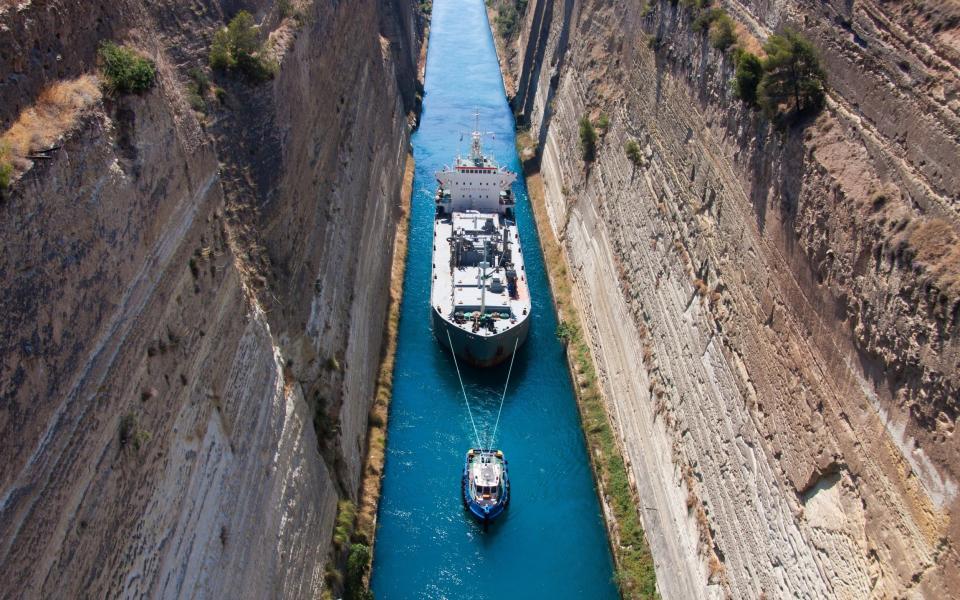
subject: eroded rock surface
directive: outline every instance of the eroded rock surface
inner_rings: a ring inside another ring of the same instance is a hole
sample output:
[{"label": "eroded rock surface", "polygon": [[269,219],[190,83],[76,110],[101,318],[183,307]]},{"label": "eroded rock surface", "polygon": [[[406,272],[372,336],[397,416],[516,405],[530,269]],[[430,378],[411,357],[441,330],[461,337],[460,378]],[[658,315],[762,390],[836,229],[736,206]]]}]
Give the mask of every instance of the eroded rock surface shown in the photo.
[{"label": "eroded rock surface", "polygon": [[[218,0],[96,3],[55,0],[0,5],[0,113],[6,126],[47,85],[94,70],[97,45],[106,37],[130,43],[157,62],[158,83],[143,96],[110,97],[90,111],[49,158],[37,159],[0,204],[0,306],[0,564],[0,596],[12,598],[87,597],[316,597],[324,586],[324,570],[338,497],[356,497],[387,303],[392,246],[416,87],[416,72],[422,28],[413,3],[397,0],[226,3]],[[217,74],[203,115],[189,105],[189,69],[205,66],[212,33],[240,8],[250,9],[281,63],[275,79],[258,85]]]},{"label": "eroded rock surface", "polygon": [[[719,2],[736,21],[741,43],[757,49],[769,33],[790,24],[810,36],[823,56],[831,90],[825,112],[801,125],[779,131],[731,94],[732,60],[693,27],[692,3],[530,0],[518,41],[513,105],[539,146],[551,226],[562,239],[575,275],[608,398],[643,502],[640,508],[657,566],[658,584],[665,597],[952,597],[958,587],[958,442],[953,437],[960,391],[960,266],[957,262],[960,135],[958,94],[958,12],[955,2]],[[578,119],[603,113],[611,120],[589,169],[579,154]],[[639,142],[644,159],[635,167],[623,150],[627,140]]]}]

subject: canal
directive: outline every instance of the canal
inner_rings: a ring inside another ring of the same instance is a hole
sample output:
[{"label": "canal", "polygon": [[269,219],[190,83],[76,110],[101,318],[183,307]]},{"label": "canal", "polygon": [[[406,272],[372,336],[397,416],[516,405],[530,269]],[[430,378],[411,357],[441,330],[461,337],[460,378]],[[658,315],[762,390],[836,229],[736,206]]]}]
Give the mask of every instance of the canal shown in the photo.
[{"label": "canal", "polygon": [[[480,111],[481,129],[494,134],[485,140],[485,150],[518,174],[521,169],[514,145],[514,120],[505,98],[483,0],[434,0],[421,126],[412,138],[416,164],[409,244],[388,436],[388,444],[372,579],[376,598],[617,598],[612,563],[562,347],[554,334],[557,324],[533,218],[522,177],[514,186],[522,244],[533,301],[531,336],[516,358],[496,442],[508,458],[513,496],[507,512],[485,532],[464,513],[459,488],[464,455],[474,438],[451,356],[431,335],[428,309],[435,172],[451,162],[461,148],[467,154],[475,109]],[[492,427],[507,374],[507,365],[485,371],[461,367],[481,436]]]}]

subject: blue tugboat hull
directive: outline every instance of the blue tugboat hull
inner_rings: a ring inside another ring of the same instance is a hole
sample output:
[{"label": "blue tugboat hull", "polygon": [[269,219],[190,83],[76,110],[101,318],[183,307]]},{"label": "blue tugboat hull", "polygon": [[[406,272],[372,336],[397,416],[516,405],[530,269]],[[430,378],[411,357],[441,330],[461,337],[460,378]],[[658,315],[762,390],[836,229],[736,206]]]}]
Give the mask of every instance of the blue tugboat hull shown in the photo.
[{"label": "blue tugboat hull", "polygon": [[485,526],[503,514],[509,504],[510,498],[510,481],[506,469],[507,461],[503,461],[504,469],[503,473],[504,481],[503,495],[499,502],[493,505],[484,505],[476,501],[471,494],[469,480],[469,468],[470,464],[469,455],[464,468],[461,483],[461,487],[462,499],[465,507],[470,514]]}]

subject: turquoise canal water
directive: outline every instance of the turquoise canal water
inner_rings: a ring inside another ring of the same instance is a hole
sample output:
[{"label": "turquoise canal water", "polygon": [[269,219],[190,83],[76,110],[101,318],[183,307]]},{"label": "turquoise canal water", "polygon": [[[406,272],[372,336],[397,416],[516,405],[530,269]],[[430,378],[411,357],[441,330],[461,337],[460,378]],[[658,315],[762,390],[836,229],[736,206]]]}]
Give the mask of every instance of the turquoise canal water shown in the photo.
[{"label": "turquoise canal water", "polygon": [[[507,511],[486,532],[466,515],[460,500],[460,477],[466,450],[476,444],[451,355],[433,338],[428,320],[435,171],[452,162],[460,147],[468,153],[475,108],[480,110],[481,129],[495,133],[484,148],[512,170],[521,172],[514,144],[514,120],[505,98],[483,0],[434,0],[421,126],[412,138],[416,165],[410,235],[388,436],[388,445],[372,580],[377,600],[400,598],[616,598],[612,564],[566,364],[555,332],[557,324],[533,218],[522,179],[515,184],[522,247],[533,300],[532,326],[529,338],[516,357],[496,442],[508,458],[513,497]],[[492,427],[509,366],[480,370],[460,365],[481,436]]]}]

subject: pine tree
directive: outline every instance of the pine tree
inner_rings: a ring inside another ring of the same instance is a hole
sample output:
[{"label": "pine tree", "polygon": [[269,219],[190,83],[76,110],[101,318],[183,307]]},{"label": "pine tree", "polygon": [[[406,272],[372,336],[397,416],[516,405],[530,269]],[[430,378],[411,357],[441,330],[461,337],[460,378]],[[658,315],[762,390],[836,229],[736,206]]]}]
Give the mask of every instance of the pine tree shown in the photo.
[{"label": "pine tree", "polygon": [[757,89],[757,95],[761,106],[771,115],[777,115],[784,104],[788,112],[792,104],[797,114],[818,110],[823,107],[825,74],[812,44],[797,32],[788,29],[779,35],[771,35],[764,47],[767,56],[763,62],[764,75]]}]

